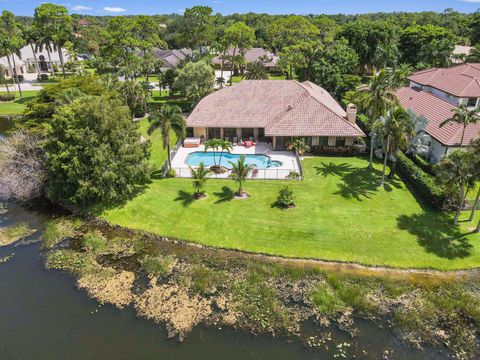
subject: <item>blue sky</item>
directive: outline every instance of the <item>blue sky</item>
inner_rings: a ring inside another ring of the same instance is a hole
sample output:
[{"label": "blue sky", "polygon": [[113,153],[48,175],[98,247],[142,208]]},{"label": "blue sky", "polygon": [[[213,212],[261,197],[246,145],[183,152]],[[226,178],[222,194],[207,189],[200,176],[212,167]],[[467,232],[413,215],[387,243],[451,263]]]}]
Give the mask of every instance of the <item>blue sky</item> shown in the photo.
[{"label": "blue sky", "polygon": [[[180,13],[186,8],[196,5],[207,5],[212,7],[215,11],[224,14],[230,14],[236,12],[263,12],[275,14],[295,13],[299,14],[312,13],[318,14],[347,13],[360,13],[384,11],[422,11],[426,10],[441,11],[449,7],[462,12],[473,12],[480,8],[480,0],[399,0],[395,1],[389,0],[57,0],[52,2],[64,5],[73,13],[97,15],[136,14],[157,14]],[[18,15],[32,15],[34,8],[40,4],[43,0],[0,0],[0,10],[7,9]]]}]

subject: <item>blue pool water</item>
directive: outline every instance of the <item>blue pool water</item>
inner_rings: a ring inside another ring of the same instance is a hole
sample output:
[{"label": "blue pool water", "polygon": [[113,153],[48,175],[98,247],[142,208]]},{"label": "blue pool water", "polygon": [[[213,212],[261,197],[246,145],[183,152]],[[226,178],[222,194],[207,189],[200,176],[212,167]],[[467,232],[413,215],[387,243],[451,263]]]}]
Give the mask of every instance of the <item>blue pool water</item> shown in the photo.
[{"label": "blue pool water", "polygon": [[[186,164],[190,166],[198,166],[202,161],[204,164],[204,166],[221,165],[227,168],[232,168],[231,162],[235,163],[243,155],[235,154],[223,153],[220,164],[220,152],[193,152],[188,155],[185,161]],[[283,164],[279,161],[272,161],[269,156],[257,154],[246,154],[245,157],[245,162],[255,166],[259,169],[265,169],[273,167],[277,167]],[[213,160],[215,155],[215,161]]]}]

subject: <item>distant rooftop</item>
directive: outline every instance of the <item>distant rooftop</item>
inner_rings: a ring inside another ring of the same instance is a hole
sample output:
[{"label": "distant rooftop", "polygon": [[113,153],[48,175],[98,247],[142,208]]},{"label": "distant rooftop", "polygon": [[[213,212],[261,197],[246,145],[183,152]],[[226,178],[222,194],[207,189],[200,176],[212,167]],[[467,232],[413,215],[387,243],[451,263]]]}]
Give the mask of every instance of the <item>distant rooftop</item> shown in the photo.
[{"label": "distant rooftop", "polygon": [[434,68],[417,72],[408,77],[409,80],[424,86],[431,86],[454,96],[461,97],[471,97],[480,98],[480,63],[467,63],[447,68]]},{"label": "distant rooftop", "polygon": [[[251,48],[245,52],[244,56],[247,62],[247,63],[254,62],[260,59],[264,59],[266,60],[264,64],[267,67],[275,67],[278,61],[278,57],[271,52],[262,48]],[[218,65],[222,63],[221,54],[213,59],[213,63]],[[227,56],[233,56],[234,49],[232,48],[227,51]],[[236,55],[240,55],[238,48],[236,51]],[[229,64],[228,59],[223,63]]]}]

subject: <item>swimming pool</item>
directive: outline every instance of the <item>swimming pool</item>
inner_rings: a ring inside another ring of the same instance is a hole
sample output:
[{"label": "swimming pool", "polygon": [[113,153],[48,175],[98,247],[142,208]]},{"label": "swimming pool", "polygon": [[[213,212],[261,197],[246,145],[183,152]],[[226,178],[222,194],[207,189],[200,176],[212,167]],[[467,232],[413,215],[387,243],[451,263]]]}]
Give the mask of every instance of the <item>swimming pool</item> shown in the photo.
[{"label": "swimming pool", "polygon": [[[232,168],[230,162],[236,163],[242,155],[238,154],[223,153],[221,159],[221,164],[220,161],[221,152],[192,152],[186,157],[185,163],[190,166],[198,166],[202,161],[205,166],[221,165],[227,168]],[[269,156],[258,154],[245,154],[245,163],[253,165],[259,169],[264,169],[281,166],[283,164],[279,161],[271,160]]]}]

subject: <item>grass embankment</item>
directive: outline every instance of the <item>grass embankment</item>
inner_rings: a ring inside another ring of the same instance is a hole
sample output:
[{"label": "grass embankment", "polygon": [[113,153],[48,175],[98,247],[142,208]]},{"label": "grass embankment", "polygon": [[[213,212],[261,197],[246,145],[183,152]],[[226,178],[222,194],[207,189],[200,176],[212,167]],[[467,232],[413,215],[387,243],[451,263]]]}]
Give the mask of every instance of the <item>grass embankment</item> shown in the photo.
[{"label": "grass embankment", "polygon": [[[26,107],[26,103],[30,101],[37,95],[37,91],[23,91],[23,96],[21,99],[18,92],[11,91],[11,93],[14,93],[16,98],[14,101],[6,102],[0,102],[0,115],[18,115],[22,113]],[[7,92],[0,91],[0,94],[6,94]]]},{"label": "grass embankment", "polygon": [[291,257],[310,258],[403,268],[428,268],[446,270],[474,268],[480,266],[480,235],[469,233],[476,223],[463,222],[469,215],[463,214],[460,226],[454,226],[450,215],[440,214],[422,205],[398,178],[388,181],[385,189],[378,188],[380,164],[376,166],[375,175],[367,169],[368,162],[365,158],[313,157],[304,160],[305,180],[288,182],[294,193],[296,208],[285,211],[279,209],[274,205],[281,187],[288,183],[283,181],[247,181],[245,188],[252,196],[247,200],[235,200],[233,195],[237,186],[230,180],[209,180],[206,186],[207,199],[193,200],[191,180],[174,178],[153,181],[144,192],[122,206],[96,212],[99,216],[114,224],[207,245]]},{"label": "grass embankment", "polygon": [[15,225],[8,227],[4,228],[0,228],[0,247],[9,245],[14,243],[32,234],[35,230],[30,228],[28,224],[24,222],[22,222]]}]

